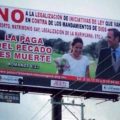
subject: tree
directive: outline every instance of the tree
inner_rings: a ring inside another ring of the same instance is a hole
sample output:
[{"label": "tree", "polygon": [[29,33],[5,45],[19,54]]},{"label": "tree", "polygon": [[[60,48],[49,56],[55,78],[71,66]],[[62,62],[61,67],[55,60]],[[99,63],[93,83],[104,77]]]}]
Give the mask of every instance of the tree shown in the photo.
[{"label": "tree", "polygon": [[108,44],[106,40],[104,39],[101,40],[97,42],[94,42],[89,45],[85,46],[84,50],[83,51],[84,54],[88,54],[94,59],[98,58],[100,50],[103,48],[108,47]]},{"label": "tree", "polygon": [[3,30],[0,30],[0,40],[4,40],[5,38],[5,33],[7,33]]},{"label": "tree", "polygon": [[96,47],[97,43],[95,41],[94,43],[90,43],[92,44],[86,46],[83,51],[84,54],[90,54],[88,55],[92,56],[93,59],[96,59],[97,55],[96,51]]}]

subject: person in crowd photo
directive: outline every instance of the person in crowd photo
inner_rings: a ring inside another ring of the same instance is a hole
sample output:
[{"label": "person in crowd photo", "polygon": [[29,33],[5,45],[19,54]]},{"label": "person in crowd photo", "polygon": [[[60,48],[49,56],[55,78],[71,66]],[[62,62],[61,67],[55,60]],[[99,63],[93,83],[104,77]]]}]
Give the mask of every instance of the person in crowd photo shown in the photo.
[{"label": "person in crowd photo", "polygon": [[114,28],[110,28],[109,30],[108,28],[107,37],[108,47],[106,48],[101,49],[101,50],[99,54],[98,62],[96,70],[96,78],[108,79],[113,80],[120,80],[120,44],[119,46],[120,38],[120,34],[119,30],[118,30]]},{"label": "person in crowd photo", "polygon": [[81,77],[89,77],[89,59],[87,58],[88,57],[82,54],[83,46],[83,40],[81,38],[75,37],[77,38],[74,38],[70,46],[70,52],[63,55],[61,59],[58,60],[57,58],[57,62],[59,65],[58,65],[59,67],[57,68],[60,68],[59,64],[60,65],[62,65],[61,68],[62,69],[59,69],[58,73],[66,75],[69,75]]}]

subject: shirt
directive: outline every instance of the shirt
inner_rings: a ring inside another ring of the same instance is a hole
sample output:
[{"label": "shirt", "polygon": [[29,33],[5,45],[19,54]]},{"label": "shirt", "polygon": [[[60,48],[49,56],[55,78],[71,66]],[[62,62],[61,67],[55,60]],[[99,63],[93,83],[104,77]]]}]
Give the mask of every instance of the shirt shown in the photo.
[{"label": "shirt", "polygon": [[79,60],[74,59],[70,54],[65,54],[64,53],[63,58],[67,60],[70,66],[69,70],[64,71],[64,75],[70,75],[82,77],[85,77],[86,73],[86,70],[89,64],[89,61],[87,57],[83,55],[81,57]]}]

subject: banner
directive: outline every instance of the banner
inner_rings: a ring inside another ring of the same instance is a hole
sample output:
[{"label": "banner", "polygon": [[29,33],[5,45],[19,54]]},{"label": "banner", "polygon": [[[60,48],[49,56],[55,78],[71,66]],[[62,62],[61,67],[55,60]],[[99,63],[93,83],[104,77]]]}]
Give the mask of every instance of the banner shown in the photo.
[{"label": "banner", "polygon": [[[56,77],[59,78],[58,71],[58,67],[55,61],[59,62],[64,54],[69,53],[70,44],[73,39],[77,37],[82,38],[84,47],[83,48],[83,54],[87,57],[89,61],[90,75],[90,79],[85,77],[84,79],[91,81],[92,78],[94,82],[98,80],[95,79],[95,73],[99,54],[101,47],[101,43],[105,47],[107,46],[106,41],[107,30],[110,28],[115,28],[120,30],[120,20],[114,20],[98,18],[84,16],[68,14],[44,11],[28,9],[17,8],[2,6],[0,6],[0,74],[6,74],[22,76],[35,76],[42,77],[40,76],[54,78]],[[63,78],[74,79],[78,80],[83,79],[84,76],[64,75],[59,76]],[[114,82],[110,82],[111,78],[109,78],[107,83],[114,83]],[[65,61],[62,61],[62,64],[66,64]],[[120,84],[119,81],[115,83]],[[102,78],[101,81],[105,81]]]}]

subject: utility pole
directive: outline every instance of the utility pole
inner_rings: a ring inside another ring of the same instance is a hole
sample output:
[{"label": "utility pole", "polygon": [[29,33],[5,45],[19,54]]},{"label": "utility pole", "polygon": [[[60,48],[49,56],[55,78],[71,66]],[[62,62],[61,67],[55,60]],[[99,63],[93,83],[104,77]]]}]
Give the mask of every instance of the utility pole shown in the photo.
[{"label": "utility pole", "polygon": [[60,104],[55,104],[57,103],[61,103],[62,97],[62,95],[53,95],[51,96],[52,98],[52,120],[62,120],[62,105]]},{"label": "utility pole", "polygon": [[52,120],[61,120],[62,116],[61,108],[63,104],[67,110],[77,119],[75,120],[80,120],[65,106],[68,105],[77,106],[81,107],[81,120],[85,120],[84,117],[84,109],[85,105],[83,103],[79,104],[75,104],[74,101],[71,103],[64,103],[62,100],[62,96],[57,97],[59,96],[54,96],[56,97],[52,97],[52,102],[51,100],[52,106]]},{"label": "utility pole", "polygon": [[82,102],[80,106],[81,106],[81,120],[85,120],[84,117],[84,108],[85,106]]}]

